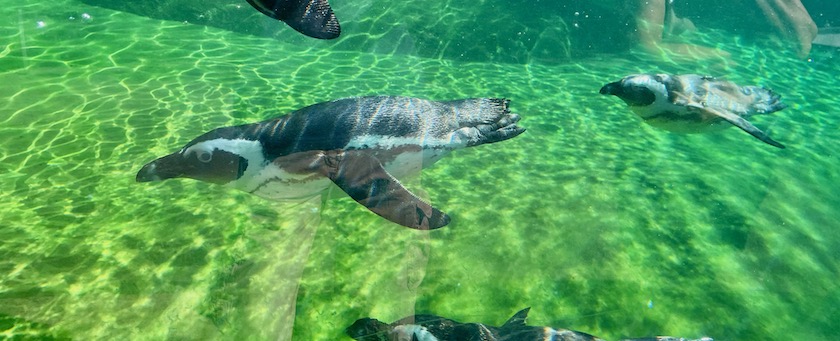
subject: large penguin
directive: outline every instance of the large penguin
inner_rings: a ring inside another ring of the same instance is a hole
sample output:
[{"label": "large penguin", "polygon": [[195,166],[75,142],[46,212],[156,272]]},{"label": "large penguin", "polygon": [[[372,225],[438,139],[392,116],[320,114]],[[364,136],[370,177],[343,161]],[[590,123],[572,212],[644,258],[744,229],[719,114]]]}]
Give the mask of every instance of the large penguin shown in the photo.
[{"label": "large penguin", "polygon": [[446,225],[451,220],[447,215],[423,201],[403,187],[397,179],[420,171],[453,150],[506,140],[521,134],[525,129],[517,126],[520,116],[509,113],[508,100],[479,98],[441,102],[405,97],[376,96],[343,99],[312,105],[278,118],[256,123],[215,129],[194,139],[178,151],[148,163],[137,173],[136,180],[142,182],[184,177],[229,186],[272,200],[292,200],[310,198],[320,194],[334,183],[356,201],[375,213],[397,224],[416,229],[435,229]]},{"label": "large penguin", "polygon": [[628,75],[621,80],[604,85],[600,90],[600,94],[618,96],[628,105],[630,109],[650,125],[673,132],[690,133],[700,133],[720,129],[734,125],[766,143],[779,148],[785,147],[746,120],[752,115],[769,114],[783,109],[787,106],[781,102],[778,94],[766,88],[754,86],[740,86],[734,83],[709,77],[691,74],[681,75],[653,74]]}]

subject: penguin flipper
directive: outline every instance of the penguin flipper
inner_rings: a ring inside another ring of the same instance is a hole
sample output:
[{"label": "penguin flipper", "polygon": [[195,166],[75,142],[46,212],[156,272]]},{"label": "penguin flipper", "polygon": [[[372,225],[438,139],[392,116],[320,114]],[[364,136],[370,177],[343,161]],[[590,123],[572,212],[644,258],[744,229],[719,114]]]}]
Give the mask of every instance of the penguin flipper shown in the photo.
[{"label": "penguin flipper", "polygon": [[721,118],[741,129],[762,141],[768,144],[781,149],[786,148],[781,144],[774,140],[768,135],[742,117],[729,111],[712,109],[707,107],[703,107],[698,105],[694,105],[693,108],[700,110],[708,114],[716,116]]},{"label": "penguin flipper", "polygon": [[379,160],[368,154],[358,151],[330,151],[325,153],[320,164],[319,171],[330,179],[353,199],[378,215],[393,222],[413,229],[424,230],[436,229],[447,225],[450,220],[449,216],[422,200],[407,189],[395,178],[385,170]]},{"label": "penguin flipper", "polygon": [[339,37],[341,29],[337,19],[334,14],[327,0],[247,0],[248,3],[262,13],[270,17],[284,22],[297,31],[303,34],[314,38],[323,39],[333,39]]}]

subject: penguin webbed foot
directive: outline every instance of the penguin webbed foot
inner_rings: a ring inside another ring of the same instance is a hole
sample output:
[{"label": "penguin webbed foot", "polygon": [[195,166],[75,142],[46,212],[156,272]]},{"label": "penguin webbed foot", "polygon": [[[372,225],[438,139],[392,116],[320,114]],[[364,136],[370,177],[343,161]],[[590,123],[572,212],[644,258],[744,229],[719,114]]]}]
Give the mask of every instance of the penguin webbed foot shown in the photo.
[{"label": "penguin webbed foot", "polygon": [[506,114],[497,121],[485,124],[480,124],[474,127],[468,128],[470,131],[467,146],[469,147],[478,145],[498,142],[513,138],[523,133],[526,129],[518,126],[517,123],[521,117],[517,114]]}]

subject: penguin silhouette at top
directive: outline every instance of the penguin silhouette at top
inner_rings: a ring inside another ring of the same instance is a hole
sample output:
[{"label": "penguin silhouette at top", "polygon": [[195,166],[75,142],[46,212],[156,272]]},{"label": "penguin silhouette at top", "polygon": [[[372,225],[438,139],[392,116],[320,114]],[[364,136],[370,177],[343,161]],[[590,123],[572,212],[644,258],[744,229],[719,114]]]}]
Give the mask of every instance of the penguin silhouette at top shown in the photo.
[{"label": "penguin silhouette at top", "polygon": [[341,30],[338,21],[327,0],[247,0],[248,3],[262,13],[270,17],[284,22],[297,31],[310,37],[321,39],[333,39],[339,37]]}]

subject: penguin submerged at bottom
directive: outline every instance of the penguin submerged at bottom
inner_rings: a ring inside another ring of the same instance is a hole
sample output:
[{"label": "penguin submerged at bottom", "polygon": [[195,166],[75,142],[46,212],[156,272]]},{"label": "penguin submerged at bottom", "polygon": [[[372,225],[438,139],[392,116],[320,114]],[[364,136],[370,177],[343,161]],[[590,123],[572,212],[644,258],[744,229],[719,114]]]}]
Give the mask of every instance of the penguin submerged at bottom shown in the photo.
[{"label": "penguin submerged at bottom", "polygon": [[453,150],[502,141],[518,136],[526,130],[516,125],[520,117],[509,112],[509,100],[480,98],[439,102],[407,97],[376,96],[341,99],[308,106],[281,117],[256,123],[215,129],[194,139],[178,151],[148,163],[137,173],[136,180],[140,182],[158,181],[173,178],[189,178],[228,186],[272,200],[303,200],[319,195],[333,183],[356,201],[375,213],[395,223],[414,229],[433,229],[448,225],[450,217],[406,189],[397,178],[418,173]]},{"label": "penguin submerged at bottom", "polygon": [[[481,323],[463,323],[436,315],[421,314],[409,316],[388,324],[373,318],[364,318],[356,320],[353,324],[345,329],[345,334],[358,341],[507,341],[606,341],[593,335],[573,330],[540,326],[527,326],[525,323],[530,307],[521,310],[508,319],[501,327],[492,326]],[[715,341],[711,338],[705,337],[697,339],[688,339],[679,337],[661,336],[623,339],[619,341]]]}]

